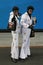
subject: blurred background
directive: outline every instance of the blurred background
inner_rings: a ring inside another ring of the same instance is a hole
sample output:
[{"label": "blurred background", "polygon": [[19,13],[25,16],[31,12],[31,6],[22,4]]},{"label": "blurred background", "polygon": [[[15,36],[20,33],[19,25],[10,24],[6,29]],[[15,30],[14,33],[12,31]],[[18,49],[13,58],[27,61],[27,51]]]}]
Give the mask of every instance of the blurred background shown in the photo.
[{"label": "blurred background", "polygon": [[[5,32],[9,29],[7,29],[8,24],[9,14],[12,10],[13,6],[18,6],[19,7],[19,11],[22,15],[25,11],[26,13],[27,6],[32,5],[35,9],[32,15],[33,17],[34,15],[37,19],[37,22],[35,26],[34,27],[35,30],[38,31],[38,32],[35,32],[35,37],[31,38],[31,46],[43,46],[43,32],[39,32],[40,31],[43,31],[43,0],[26,0],[28,1],[24,0],[0,0],[0,47],[3,46],[10,46],[11,45],[11,41],[12,37],[11,38],[11,33],[7,32],[7,33]],[[21,34],[20,33],[21,38],[20,39],[22,38]],[[21,44],[21,39],[20,42]],[[19,45],[21,45],[20,43]],[[4,33],[3,34],[3,32],[4,32]]]},{"label": "blurred background", "polygon": [[[34,17],[36,17],[37,21],[36,25],[34,27],[35,33],[35,37],[31,37],[30,39],[31,43],[30,42],[32,56],[29,58],[24,62],[18,61],[16,64],[17,65],[43,65],[43,0],[0,0],[0,65],[15,65],[15,63],[12,62],[10,58],[10,49],[12,41],[12,38],[11,33],[7,28],[8,24],[9,14],[12,10],[13,6],[18,6],[19,7],[19,11],[22,15],[25,11],[26,13],[27,6],[28,6],[32,5],[35,9],[32,15]],[[21,48],[22,42],[22,36],[20,33],[19,38],[19,45]]]},{"label": "blurred background", "polygon": [[43,29],[43,5],[42,7],[43,3],[43,0],[26,0],[28,1],[24,0],[0,0],[0,29],[7,29],[8,20],[9,18],[9,14],[11,11],[13,7],[14,6],[18,6],[21,14],[22,14],[26,11],[27,7],[27,6],[31,5],[34,6],[35,9],[33,13],[33,16],[36,16],[37,20],[37,23],[34,28],[37,29]]}]

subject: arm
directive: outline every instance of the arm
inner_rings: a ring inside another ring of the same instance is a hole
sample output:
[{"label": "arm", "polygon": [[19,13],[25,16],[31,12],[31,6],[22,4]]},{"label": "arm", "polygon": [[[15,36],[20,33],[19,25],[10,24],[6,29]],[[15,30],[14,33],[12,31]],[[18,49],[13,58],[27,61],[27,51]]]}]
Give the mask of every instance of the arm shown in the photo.
[{"label": "arm", "polygon": [[20,23],[23,27],[28,28],[29,26],[29,24],[25,23],[27,19],[26,20],[26,16],[22,15]]},{"label": "arm", "polygon": [[13,12],[11,12],[9,17],[9,21],[8,19],[9,23],[8,21],[9,28],[12,28],[12,26],[14,23],[12,21],[13,16]]}]

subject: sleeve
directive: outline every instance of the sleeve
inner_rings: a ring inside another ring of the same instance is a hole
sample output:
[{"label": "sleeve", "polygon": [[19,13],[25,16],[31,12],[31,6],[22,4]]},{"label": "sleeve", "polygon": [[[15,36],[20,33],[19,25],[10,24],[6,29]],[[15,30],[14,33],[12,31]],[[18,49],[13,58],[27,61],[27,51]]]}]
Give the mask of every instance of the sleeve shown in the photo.
[{"label": "sleeve", "polygon": [[26,23],[25,23],[27,19],[26,20],[26,16],[22,15],[21,18],[20,24],[24,27],[27,28],[30,26]]},{"label": "sleeve", "polygon": [[9,21],[10,23],[13,17],[13,12],[11,12],[9,17]]}]

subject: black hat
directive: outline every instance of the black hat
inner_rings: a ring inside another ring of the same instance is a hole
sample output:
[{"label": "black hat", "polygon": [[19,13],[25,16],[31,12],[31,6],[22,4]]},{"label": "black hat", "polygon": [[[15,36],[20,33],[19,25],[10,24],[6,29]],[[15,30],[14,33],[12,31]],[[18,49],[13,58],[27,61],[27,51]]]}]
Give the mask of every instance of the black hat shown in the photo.
[{"label": "black hat", "polygon": [[34,10],[34,7],[32,6],[28,6],[27,9],[27,11],[30,9]]},{"label": "black hat", "polygon": [[15,5],[12,9],[12,11],[18,10],[20,9],[16,6]]}]

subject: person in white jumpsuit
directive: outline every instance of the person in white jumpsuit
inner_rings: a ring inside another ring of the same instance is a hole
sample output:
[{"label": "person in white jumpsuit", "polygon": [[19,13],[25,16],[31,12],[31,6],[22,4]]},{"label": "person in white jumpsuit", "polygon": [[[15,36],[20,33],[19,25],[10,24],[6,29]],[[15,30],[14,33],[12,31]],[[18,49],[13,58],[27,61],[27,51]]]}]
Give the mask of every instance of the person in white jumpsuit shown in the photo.
[{"label": "person in white jumpsuit", "polygon": [[12,13],[11,11],[10,14],[9,21],[9,25],[11,28],[14,23],[13,24],[12,19],[15,15],[16,22],[17,20],[16,30],[14,31],[15,30],[11,30],[12,38],[11,51],[11,57],[12,61],[17,62],[17,61],[19,57],[19,51],[18,46],[18,42],[19,30],[19,23],[18,16],[19,18],[18,13],[18,9],[19,11],[18,7],[14,6],[13,9]]},{"label": "person in white jumpsuit", "polygon": [[21,17],[21,19],[20,24],[21,24],[23,28],[22,27],[22,32],[23,40],[21,50],[20,54],[20,58],[24,60],[25,59],[29,56],[31,55],[30,50],[30,36],[32,25],[32,16],[31,15],[34,9],[33,6],[28,6],[27,8],[27,12],[24,13]]}]

